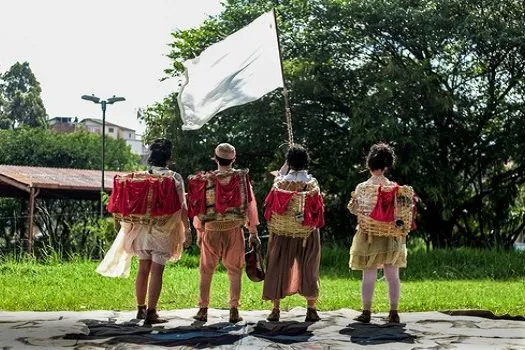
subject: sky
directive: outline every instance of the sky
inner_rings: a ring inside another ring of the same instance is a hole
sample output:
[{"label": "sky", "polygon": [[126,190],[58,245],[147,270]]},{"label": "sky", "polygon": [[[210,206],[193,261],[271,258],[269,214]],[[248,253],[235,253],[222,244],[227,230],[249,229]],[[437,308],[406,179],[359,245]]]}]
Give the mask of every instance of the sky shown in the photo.
[{"label": "sky", "polygon": [[93,0],[89,1],[55,0],[0,0],[0,72],[5,72],[16,62],[28,61],[42,89],[42,98],[49,118],[64,116],[84,118],[101,118],[101,106],[81,99],[81,95],[92,94],[104,99],[114,95],[126,97],[126,101],[107,106],[106,121],[135,129],[140,135],[146,127],[136,119],[137,110],[162,99],[178,88],[174,78],[159,82],[164,75],[164,69],[170,66],[168,45],[171,41],[171,32],[197,26],[209,16],[219,13],[221,9],[220,0]]}]

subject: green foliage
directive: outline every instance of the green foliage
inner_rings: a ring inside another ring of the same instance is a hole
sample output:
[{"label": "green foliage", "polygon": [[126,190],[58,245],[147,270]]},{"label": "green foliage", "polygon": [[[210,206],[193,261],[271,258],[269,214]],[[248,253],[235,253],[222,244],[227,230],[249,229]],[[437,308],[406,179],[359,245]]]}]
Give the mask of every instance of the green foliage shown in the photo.
[{"label": "green foliage", "polygon": [[[35,245],[37,256],[46,256],[53,253],[65,258],[75,254],[86,256],[100,257],[114,231],[112,227],[106,227],[92,219],[98,215],[99,202],[78,200],[52,199],[42,199],[36,199],[35,223],[42,233]],[[56,133],[46,129],[21,127],[14,130],[0,130],[0,164],[65,168],[100,169],[100,136],[84,131],[80,131],[68,134]],[[0,251],[8,252],[17,255],[25,250],[25,240],[27,236],[27,200],[5,198],[0,200]],[[105,169],[110,170],[129,171],[138,168],[138,157],[134,155],[124,141],[106,138],[106,148]]]},{"label": "green foliage", "polygon": [[84,258],[102,259],[106,251],[108,250],[116,236],[117,232],[114,220],[110,218],[90,218],[86,220],[73,223],[70,234],[66,236],[68,245],[64,251],[70,252],[74,252],[74,255]]},{"label": "green foliage", "polygon": [[32,71],[28,62],[21,63],[17,62],[6,72],[0,75],[0,129],[13,129],[19,126],[38,127],[43,127],[47,125],[46,115],[46,111],[40,96],[41,92],[40,85]]},{"label": "green foliage", "polygon": [[[89,169],[100,169],[101,163],[101,155],[100,136],[86,131],[79,131],[72,133],[55,133],[49,130],[34,128],[20,128],[15,130],[0,130],[0,164],[55,167]],[[106,137],[106,146],[105,169],[110,170],[127,171],[137,167],[138,157],[132,154],[124,140]]]},{"label": "green foliage", "polygon": [[[400,183],[413,185],[424,203],[419,207],[418,234],[435,247],[459,246],[510,247],[525,227],[525,215],[522,211],[525,165],[522,152],[525,146],[525,40],[522,29],[525,25],[522,4],[512,0],[496,1],[459,0],[435,1],[387,0],[279,0],[227,0],[221,14],[208,20],[200,27],[173,33],[171,57],[173,65],[165,72],[175,76],[182,73],[182,62],[199,54],[204,48],[222,39],[272,8],[277,10],[287,83],[290,93],[296,142],[305,144],[311,152],[312,160],[311,172],[317,177],[326,196],[327,213],[325,233],[331,240],[348,243],[355,229],[355,220],[347,213],[346,205],[356,184],[368,177],[363,162],[368,149],[374,142],[387,141],[395,147],[398,161],[391,173],[391,178]],[[282,162],[282,146],[286,141],[282,96],[275,92],[253,103],[223,112],[198,131],[182,131],[175,95],[151,107],[145,114],[148,139],[161,134],[174,140],[177,165],[184,174],[212,166],[208,159],[215,145],[220,142],[230,142],[238,148],[238,165],[250,168],[260,203],[269,185],[265,177],[267,171],[277,169]]]}]

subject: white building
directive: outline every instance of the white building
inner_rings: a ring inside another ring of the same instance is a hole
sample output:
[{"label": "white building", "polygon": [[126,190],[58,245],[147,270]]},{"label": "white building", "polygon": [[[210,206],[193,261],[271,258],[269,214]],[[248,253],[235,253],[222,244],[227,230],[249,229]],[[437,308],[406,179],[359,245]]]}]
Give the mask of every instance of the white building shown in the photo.
[{"label": "white building", "polygon": [[[57,132],[64,133],[70,133],[82,128],[92,133],[101,134],[102,130],[102,119],[88,118],[79,121],[78,117],[68,117],[62,116],[60,117],[55,117],[48,120],[48,124],[51,129]],[[116,139],[122,139],[131,147],[131,152],[139,156],[143,159],[148,152],[146,147],[143,146],[141,136],[136,134],[135,130],[114,124],[106,121],[105,126],[105,132],[107,136]]]},{"label": "white building", "polygon": [[[135,130],[114,124],[106,121],[105,124],[105,132],[107,136],[117,139],[123,139],[131,148],[132,153],[142,156],[147,153],[147,149],[142,145],[142,141],[139,135],[137,135]],[[101,134],[102,130],[102,119],[87,118],[82,120],[81,120],[79,124],[86,128],[90,132]]]}]

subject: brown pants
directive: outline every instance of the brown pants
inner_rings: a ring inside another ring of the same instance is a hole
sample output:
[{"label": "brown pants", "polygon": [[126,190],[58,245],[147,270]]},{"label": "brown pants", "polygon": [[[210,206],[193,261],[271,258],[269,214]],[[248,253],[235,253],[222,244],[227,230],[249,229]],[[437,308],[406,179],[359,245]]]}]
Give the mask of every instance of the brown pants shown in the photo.
[{"label": "brown pants", "polygon": [[303,244],[303,239],[280,236],[276,235],[272,236],[268,249],[266,277],[264,282],[262,299],[266,300],[278,300],[290,295],[298,293],[309,300],[315,300],[319,294],[319,270],[321,253],[320,238],[319,230],[314,230],[307,239],[305,247]]},{"label": "brown pants", "polygon": [[244,265],[245,244],[243,230],[239,227],[226,231],[216,231],[206,230],[202,237],[201,243],[200,268],[200,294],[199,307],[208,307],[209,303],[211,283],[214,272],[220,259],[227,270],[230,283],[230,308],[237,308],[239,304],[241,285],[242,269]]}]

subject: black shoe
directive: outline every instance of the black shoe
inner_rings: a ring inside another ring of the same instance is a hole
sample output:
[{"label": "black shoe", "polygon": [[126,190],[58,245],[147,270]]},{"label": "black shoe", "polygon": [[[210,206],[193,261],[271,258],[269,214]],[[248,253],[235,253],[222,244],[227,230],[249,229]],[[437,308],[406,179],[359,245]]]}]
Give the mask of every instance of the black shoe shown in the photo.
[{"label": "black shoe", "polygon": [[203,322],[207,322],[207,317],[208,313],[207,312],[208,308],[199,308],[199,310],[197,314],[193,317],[195,320]]},{"label": "black shoe", "polygon": [[146,305],[138,305],[137,308],[137,312],[136,319],[141,320],[145,319],[147,315],[147,309]]},{"label": "black shoe", "polygon": [[166,323],[169,321],[167,320],[159,317],[159,316],[155,309],[148,309],[147,311],[147,315],[144,321],[144,325],[148,325],[157,324]]},{"label": "black shoe", "polygon": [[371,311],[369,310],[363,310],[361,315],[357,316],[354,320],[362,323],[370,323],[371,319]]},{"label": "black shoe", "polygon": [[239,313],[237,308],[230,308],[229,321],[231,323],[235,323],[239,322],[243,320],[243,318],[239,316]]},{"label": "black shoe", "polygon": [[388,323],[397,324],[401,323],[400,322],[400,318],[398,313],[397,310],[390,310],[388,318]]},{"label": "black shoe", "polygon": [[306,322],[316,322],[321,320],[321,319],[317,312],[315,308],[310,308],[310,306],[307,310],[305,321]]},{"label": "black shoe", "polygon": [[280,318],[280,311],[279,309],[273,308],[271,313],[270,314],[267,318],[268,321],[273,322],[278,322]]}]

